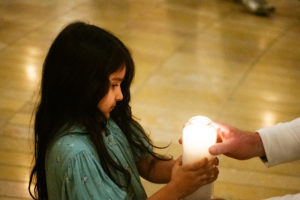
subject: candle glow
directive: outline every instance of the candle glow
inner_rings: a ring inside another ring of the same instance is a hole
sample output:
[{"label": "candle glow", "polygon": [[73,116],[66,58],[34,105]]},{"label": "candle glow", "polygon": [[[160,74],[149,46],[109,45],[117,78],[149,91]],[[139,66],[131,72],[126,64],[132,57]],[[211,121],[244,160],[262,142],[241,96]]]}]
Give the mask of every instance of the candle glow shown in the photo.
[{"label": "candle glow", "polygon": [[[209,118],[202,116],[195,116],[190,119],[185,126],[183,130],[183,134],[182,138],[183,144],[183,164],[185,164],[198,161],[205,157],[209,159],[213,157],[208,151],[209,147],[216,143],[217,138],[217,134],[216,129],[212,126],[211,121]],[[203,200],[210,199],[212,191],[212,184],[207,184],[198,189],[196,192],[185,198],[187,200],[199,200],[199,199]]]}]

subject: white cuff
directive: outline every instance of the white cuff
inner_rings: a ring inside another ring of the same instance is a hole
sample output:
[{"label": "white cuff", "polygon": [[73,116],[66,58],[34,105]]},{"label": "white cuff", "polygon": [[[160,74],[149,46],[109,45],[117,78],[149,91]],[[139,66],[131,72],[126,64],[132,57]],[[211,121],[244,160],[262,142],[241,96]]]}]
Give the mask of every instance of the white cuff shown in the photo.
[{"label": "white cuff", "polygon": [[274,197],[266,199],[264,200],[299,200],[300,198],[300,193],[292,195],[287,195],[278,197]]},{"label": "white cuff", "polygon": [[270,167],[278,164],[295,160],[300,158],[300,118],[286,123],[280,123],[274,126],[266,128],[261,129],[257,131],[259,134],[262,140],[266,155],[267,160],[266,164]]}]

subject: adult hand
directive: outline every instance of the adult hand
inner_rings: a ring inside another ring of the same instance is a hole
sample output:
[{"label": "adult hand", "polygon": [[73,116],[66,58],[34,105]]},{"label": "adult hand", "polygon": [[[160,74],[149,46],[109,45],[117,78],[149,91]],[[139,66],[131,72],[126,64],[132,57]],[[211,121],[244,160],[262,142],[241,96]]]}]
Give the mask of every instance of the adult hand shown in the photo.
[{"label": "adult hand", "polygon": [[224,154],[230,157],[241,160],[249,159],[258,156],[264,156],[265,153],[262,141],[258,133],[240,130],[236,128],[219,123],[213,122],[213,125],[216,127],[218,136],[218,143],[217,143],[209,148],[209,152],[213,155],[217,155]]},{"label": "adult hand", "polygon": [[216,158],[209,160],[207,158],[203,158],[203,159],[193,163],[182,165],[182,157],[180,156],[176,161],[172,169],[171,179],[169,183],[170,184],[175,188],[174,192],[178,193],[178,196],[182,198],[190,194],[196,190],[200,187],[216,180],[219,172],[217,167],[218,163],[218,159]]}]

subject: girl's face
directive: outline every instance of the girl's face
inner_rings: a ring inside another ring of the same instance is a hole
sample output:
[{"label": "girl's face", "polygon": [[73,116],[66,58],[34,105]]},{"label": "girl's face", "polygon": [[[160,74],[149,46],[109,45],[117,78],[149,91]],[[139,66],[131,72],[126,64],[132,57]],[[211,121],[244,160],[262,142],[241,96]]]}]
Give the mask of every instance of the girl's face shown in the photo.
[{"label": "girl's face", "polygon": [[104,114],[106,118],[109,118],[110,117],[110,113],[114,108],[116,105],[117,101],[121,101],[123,99],[123,95],[121,89],[121,84],[125,76],[126,72],[126,67],[124,66],[117,71],[112,73],[109,77],[110,84],[109,89],[106,95],[99,101],[98,106],[99,110]]}]

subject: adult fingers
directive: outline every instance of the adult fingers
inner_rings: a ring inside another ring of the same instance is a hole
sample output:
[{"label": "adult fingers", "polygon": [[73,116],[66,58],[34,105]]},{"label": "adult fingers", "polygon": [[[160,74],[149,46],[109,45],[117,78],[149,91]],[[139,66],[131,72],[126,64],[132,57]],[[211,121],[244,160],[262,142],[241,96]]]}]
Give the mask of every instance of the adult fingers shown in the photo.
[{"label": "adult fingers", "polygon": [[209,153],[215,156],[222,154],[228,153],[230,151],[230,147],[231,148],[229,143],[225,142],[220,142],[222,143],[217,143],[210,147],[209,149]]},{"label": "adult fingers", "polygon": [[213,121],[211,122],[213,126],[217,129],[219,128],[223,130],[224,131],[229,131],[230,129],[230,127],[229,126],[218,122]]},{"label": "adult fingers", "polygon": [[217,130],[218,136],[219,138],[217,139],[221,139],[230,133],[233,128],[234,127],[232,127],[228,125],[223,124],[216,122],[212,122],[212,126]]}]

